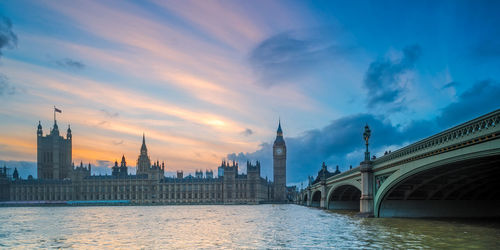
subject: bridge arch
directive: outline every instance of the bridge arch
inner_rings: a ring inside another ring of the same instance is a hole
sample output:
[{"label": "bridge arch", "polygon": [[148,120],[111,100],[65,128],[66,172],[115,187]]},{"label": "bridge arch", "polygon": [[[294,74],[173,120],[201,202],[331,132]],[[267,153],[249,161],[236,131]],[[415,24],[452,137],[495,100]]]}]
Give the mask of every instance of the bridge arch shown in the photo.
[{"label": "bridge arch", "polygon": [[310,206],[313,207],[320,207],[321,203],[321,191],[319,190],[317,190],[312,194]]},{"label": "bridge arch", "polygon": [[353,179],[342,181],[343,182],[335,183],[329,190],[327,196],[327,204],[325,208],[335,210],[355,210],[359,211],[360,204],[361,188],[361,183]]},{"label": "bridge arch", "polygon": [[376,217],[500,217],[500,193],[500,149],[493,144],[488,142],[470,149],[468,154],[462,150],[453,151],[436,156],[404,164],[384,181],[376,193],[374,200],[374,212]]},{"label": "bridge arch", "polygon": [[303,195],[303,199],[301,201],[302,206],[303,205],[307,205],[308,200],[308,196],[307,193]]}]

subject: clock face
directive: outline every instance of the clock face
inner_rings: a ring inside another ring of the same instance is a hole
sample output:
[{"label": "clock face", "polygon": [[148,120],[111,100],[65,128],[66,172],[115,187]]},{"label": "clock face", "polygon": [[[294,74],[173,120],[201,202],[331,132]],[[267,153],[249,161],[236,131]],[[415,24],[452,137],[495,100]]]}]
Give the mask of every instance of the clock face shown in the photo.
[{"label": "clock face", "polygon": [[279,155],[281,155],[283,153],[283,149],[281,148],[277,148],[276,150],[276,154]]}]

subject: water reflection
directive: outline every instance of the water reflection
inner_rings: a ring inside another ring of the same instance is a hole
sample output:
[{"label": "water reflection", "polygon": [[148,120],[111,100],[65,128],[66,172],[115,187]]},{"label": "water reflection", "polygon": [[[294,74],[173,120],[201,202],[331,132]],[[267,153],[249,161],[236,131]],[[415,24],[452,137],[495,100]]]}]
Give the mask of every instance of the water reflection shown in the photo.
[{"label": "water reflection", "polygon": [[372,219],[358,218],[349,212],[334,212],[308,208],[294,205],[261,205],[257,206],[135,206],[113,207],[46,207],[0,208],[0,247],[19,248],[49,247],[66,248],[246,248],[328,248],[332,247],[347,248],[440,248],[460,247],[499,248],[497,241],[500,237],[500,227],[498,221],[490,221],[399,219]]}]

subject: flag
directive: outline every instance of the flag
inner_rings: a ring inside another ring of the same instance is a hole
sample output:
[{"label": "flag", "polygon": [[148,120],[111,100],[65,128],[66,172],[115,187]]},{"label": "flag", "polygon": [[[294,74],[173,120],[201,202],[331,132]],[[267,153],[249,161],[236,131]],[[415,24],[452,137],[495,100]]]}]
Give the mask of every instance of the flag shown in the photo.
[{"label": "flag", "polygon": [[60,113],[62,113],[62,110],[58,109],[55,107],[54,106],[54,111]]}]

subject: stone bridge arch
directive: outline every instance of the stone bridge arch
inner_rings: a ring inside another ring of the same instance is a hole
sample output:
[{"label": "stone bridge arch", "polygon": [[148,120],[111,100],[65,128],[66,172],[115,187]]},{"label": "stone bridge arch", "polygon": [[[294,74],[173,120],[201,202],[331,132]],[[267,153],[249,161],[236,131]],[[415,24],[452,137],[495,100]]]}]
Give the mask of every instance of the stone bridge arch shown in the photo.
[{"label": "stone bridge arch", "polygon": [[350,179],[336,183],[334,183],[328,190],[327,196],[327,201],[326,208],[334,210],[355,210],[359,211],[360,205],[361,187],[361,183],[354,179]]},{"label": "stone bridge arch", "polygon": [[500,216],[500,167],[500,149],[496,141],[490,141],[484,143],[411,162],[402,165],[381,184],[374,197],[374,216],[379,217],[496,217]]},{"label": "stone bridge arch", "polygon": [[310,206],[313,207],[321,207],[321,191],[319,190],[317,190],[312,193],[311,198]]},{"label": "stone bridge arch", "polygon": [[301,204],[303,205],[307,205],[305,206],[309,205],[307,204],[308,202],[308,197],[307,193],[305,193],[302,198],[301,200]]}]

